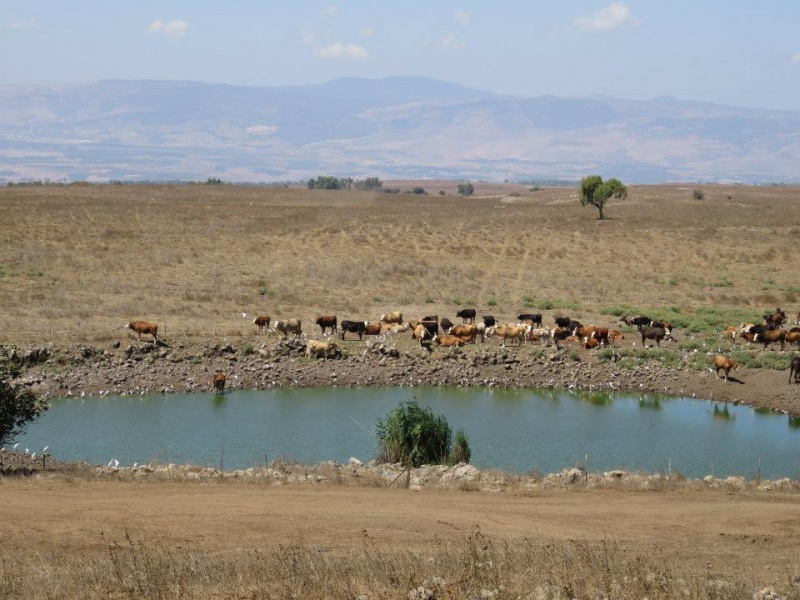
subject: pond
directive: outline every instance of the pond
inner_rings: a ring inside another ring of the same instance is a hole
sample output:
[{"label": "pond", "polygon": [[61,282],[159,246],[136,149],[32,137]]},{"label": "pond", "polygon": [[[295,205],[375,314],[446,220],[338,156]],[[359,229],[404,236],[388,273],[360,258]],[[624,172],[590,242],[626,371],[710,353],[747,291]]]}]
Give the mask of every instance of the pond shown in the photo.
[{"label": "pond", "polygon": [[309,464],[333,460],[345,462],[353,456],[365,462],[376,456],[375,423],[402,401],[414,399],[446,417],[454,431],[464,429],[472,450],[472,463],[479,468],[496,468],[521,474],[536,470],[545,474],[578,464],[594,471],[617,469],[680,473],[688,477],[740,475],[750,478],[797,477],[800,470],[800,419],[740,406],[688,399],[556,391],[443,388],[324,388],[229,392],[223,397],[209,393],[72,398],[53,400],[49,411],[29,426],[25,435],[18,437],[19,447],[38,452],[47,445],[52,458],[106,464],[114,458],[123,466],[147,462],[199,464],[228,470],[265,464],[279,457]]}]

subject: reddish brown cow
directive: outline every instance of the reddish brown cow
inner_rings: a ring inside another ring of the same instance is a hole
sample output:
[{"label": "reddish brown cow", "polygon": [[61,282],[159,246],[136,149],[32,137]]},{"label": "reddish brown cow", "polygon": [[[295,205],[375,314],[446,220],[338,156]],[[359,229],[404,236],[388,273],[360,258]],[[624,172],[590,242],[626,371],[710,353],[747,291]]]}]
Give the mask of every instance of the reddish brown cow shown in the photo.
[{"label": "reddish brown cow", "polygon": [[326,315],[324,316],[318,316],[314,322],[321,327],[321,332],[324,336],[326,329],[330,328],[334,334],[337,329],[337,317],[334,315]]},{"label": "reddish brown cow", "polygon": [[127,323],[126,328],[133,330],[137,335],[137,340],[141,342],[141,335],[144,334],[152,335],[154,343],[158,343],[158,325],[154,323],[150,323],[145,321],[134,321]]},{"label": "reddish brown cow", "polygon": [[722,355],[716,355],[712,362],[716,372],[716,376],[719,377],[719,370],[724,370],[725,374],[724,378],[727,383],[730,370],[737,371],[739,367],[739,364]]},{"label": "reddish brown cow", "polygon": [[254,319],[253,322],[258,328],[259,334],[262,334],[265,329],[269,335],[269,327],[271,318],[268,314],[263,316],[259,316]]},{"label": "reddish brown cow", "polygon": [[470,343],[475,343],[478,332],[478,327],[472,323],[468,325],[460,325],[452,327],[449,333],[454,336],[462,338],[466,340]]},{"label": "reddish brown cow", "polygon": [[462,346],[465,344],[465,340],[458,336],[445,334],[443,335],[437,335],[433,338],[433,342],[438,346],[451,347],[449,348]]},{"label": "reddish brown cow", "polygon": [[213,391],[218,394],[224,394],[224,390],[226,382],[226,377],[224,373],[216,373],[213,378]]},{"label": "reddish brown cow", "polygon": [[382,332],[381,323],[371,323],[365,322],[365,326],[364,335],[380,335]]}]

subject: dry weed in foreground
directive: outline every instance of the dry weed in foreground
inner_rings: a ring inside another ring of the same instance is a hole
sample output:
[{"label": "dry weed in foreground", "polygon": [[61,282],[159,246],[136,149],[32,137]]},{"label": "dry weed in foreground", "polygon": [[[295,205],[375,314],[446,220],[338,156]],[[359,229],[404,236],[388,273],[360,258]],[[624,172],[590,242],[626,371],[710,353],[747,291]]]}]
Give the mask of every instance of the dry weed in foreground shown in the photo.
[{"label": "dry weed in foreground", "polygon": [[128,531],[123,539],[111,539],[92,556],[69,552],[69,546],[54,548],[49,555],[27,556],[20,554],[5,557],[0,582],[0,597],[29,599],[90,598],[245,598],[304,599],[341,598],[398,599],[528,598],[553,600],[578,598],[725,599],[751,597],[758,583],[742,579],[723,580],[706,570],[689,571],[676,569],[668,556],[632,554],[612,540],[590,543],[584,541],[556,542],[545,540],[496,541],[487,538],[477,529],[457,543],[432,545],[426,550],[416,552],[379,547],[365,531],[361,548],[343,552],[323,547],[309,547],[302,542],[274,550],[243,548],[224,553],[199,553],[188,547],[171,547],[157,539],[146,539]]}]

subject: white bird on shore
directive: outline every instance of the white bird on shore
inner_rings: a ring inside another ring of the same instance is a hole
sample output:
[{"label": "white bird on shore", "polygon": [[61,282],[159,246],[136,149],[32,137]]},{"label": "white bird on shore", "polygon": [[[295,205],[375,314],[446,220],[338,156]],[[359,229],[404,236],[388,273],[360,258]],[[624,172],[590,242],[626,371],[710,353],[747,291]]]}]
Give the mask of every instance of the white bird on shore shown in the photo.
[{"label": "white bird on shore", "polygon": [[34,453],[31,454],[31,459],[34,459],[36,455],[35,451]]},{"label": "white bird on shore", "polygon": [[13,447],[11,448],[14,450],[16,450],[19,445],[19,443],[15,443]]},{"label": "white bird on shore", "polygon": [[246,319],[247,317],[247,313],[243,312],[242,311],[241,315],[243,319]]},{"label": "white bird on shore", "polygon": [[113,458],[109,461],[109,462],[107,466],[110,467],[117,468],[119,464],[119,462],[117,459]]},{"label": "white bird on shore", "polygon": [[49,445],[47,446],[45,446],[42,450],[43,454],[45,452],[49,449]]}]

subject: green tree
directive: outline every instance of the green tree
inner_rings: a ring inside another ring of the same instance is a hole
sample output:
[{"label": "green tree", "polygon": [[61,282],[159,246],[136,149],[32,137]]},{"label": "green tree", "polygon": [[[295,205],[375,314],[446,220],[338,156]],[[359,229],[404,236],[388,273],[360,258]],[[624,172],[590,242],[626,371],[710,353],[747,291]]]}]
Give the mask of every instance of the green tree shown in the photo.
[{"label": "green tree", "polygon": [[369,191],[380,190],[383,186],[383,182],[377,177],[369,177],[363,180],[356,180],[355,185],[356,189],[364,190]]},{"label": "green tree", "polygon": [[603,221],[604,217],[603,209],[606,203],[610,198],[625,199],[627,196],[627,188],[617,178],[611,178],[604,182],[601,176],[597,175],[592,175],[582,178],[580,186],[580,201],[583,206],[590,205],[596,207],[599,212],[599,219]]},{"label": "green tree", "polygon": [[11,363],[6,356],[0,356],[0,444],[5,444],[23,432],[27,424],[35,419],[49,407],[46,403],[29,390],[23,389],[13,383],[14,379],[18,377],[20,373],[19,367]]},{"label": "green tree", "polygon": [[474,187],[472,183],[467,182],[465,183],[459,184],[457,189],[459,194],[463,196],[471,196],[474,192]]},{"label": "green tree", "polygon": [[447,464],[448,460],[468,461],[471,453],[466,437],[462,431],[458,432],[458,449],[451,454],[452,430],[444,415],[435,415],[429,407],[420,407],[416,400],[402,402],[388,414],[385,419],[379,419],[376,425],[376,433],[379,445],[379,459],[386,462],[410,462],[415,467],[425,464]]}]

